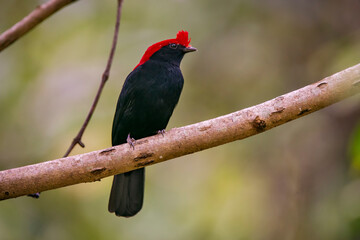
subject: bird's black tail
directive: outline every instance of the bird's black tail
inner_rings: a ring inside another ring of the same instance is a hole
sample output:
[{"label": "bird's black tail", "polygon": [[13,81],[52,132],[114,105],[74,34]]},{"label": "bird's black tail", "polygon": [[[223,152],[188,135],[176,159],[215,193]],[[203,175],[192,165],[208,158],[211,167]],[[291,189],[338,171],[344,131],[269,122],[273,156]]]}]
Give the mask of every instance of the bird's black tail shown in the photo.
[{"label": "bird's black tail", "polygon": [[141,210],[143,203],[144,189],[144,185],[145,169],[141,168],[136,170],[121,174],[115,175],[113,181],[109,202],[108,209],[110,212],[114,212],[118,216],[130,217],[135,215]]}]

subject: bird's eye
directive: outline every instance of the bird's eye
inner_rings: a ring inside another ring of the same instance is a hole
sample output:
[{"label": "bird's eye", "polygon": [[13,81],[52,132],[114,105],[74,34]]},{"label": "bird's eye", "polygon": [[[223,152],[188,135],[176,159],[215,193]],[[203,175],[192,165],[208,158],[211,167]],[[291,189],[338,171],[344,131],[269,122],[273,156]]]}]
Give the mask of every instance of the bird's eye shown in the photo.
[{"label": "bird's eye", "polygon": [[175,49],[177,48],[178,44],[173,43],[169,45],[170,48]]}]

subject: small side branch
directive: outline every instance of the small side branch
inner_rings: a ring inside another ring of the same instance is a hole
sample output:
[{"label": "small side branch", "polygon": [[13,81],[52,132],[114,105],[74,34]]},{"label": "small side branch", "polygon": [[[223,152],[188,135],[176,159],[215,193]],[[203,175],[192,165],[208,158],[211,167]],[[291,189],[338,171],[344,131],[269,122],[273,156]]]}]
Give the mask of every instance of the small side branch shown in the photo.
[{"label": "small side branch", "polygon": [[29,194],[85,182],[97,181],[102,178],[150,165],[241,139],[263,132],[292,120],[302,117],[360,92],[360,64],[358,64],[315,83],[260,104],[227,115],[179,128],[172,129],[163,136],[158,135],[138,140],[134,149],[130,148],[128,144],[124,144],[106,149],[101,150],[12,169],[0,171],[0,200],[7,199]]},{"label": "small side branch", "polygon": [[121,15],[122,4],[123,0],[118,0],[117,12],[115,28],[114,32],[112,45],[107,63],[106,68],[102,76],[101,82],[96,95],[93,101],[92,105],[84,122],[78,133],[71,143],[69,147],[63,157],[67,157],[73,149],[78,143],[82,148],[86,147],[82,141],[82,137],[85,130],[94,112],[101,95],[103,89],[108,79],[116,47],[117,42],[120,23]]},{"label": "small side branch", "polygon": [[77,0],[51,0],[41,5],[40,5],[27,16],[13,26],[9,29],[4,32],[0,35],[0,52],[13,43],[32,29],[44,20],[62,8]]}]

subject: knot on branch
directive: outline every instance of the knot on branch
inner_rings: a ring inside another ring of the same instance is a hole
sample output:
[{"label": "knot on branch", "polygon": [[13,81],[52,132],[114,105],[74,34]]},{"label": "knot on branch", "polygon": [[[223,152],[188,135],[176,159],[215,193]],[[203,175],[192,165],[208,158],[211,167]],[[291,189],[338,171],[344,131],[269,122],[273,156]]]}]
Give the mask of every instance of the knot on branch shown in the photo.
[{"label": "knot on branch", "polygon": [[254,128],[258,131],[263,131],[266,127],[266,122],[263,120],[258,116],[255,116],[257,117],[253,120],[252,124]]},{"label": "knot on branch", "polygon": [[153,156],[154,154],[155,153],[151,153],[143,152],[144,153],[140,153],[137,157],[134,158],[134,161],[138,162],[137,161],[145,159]]},{"label": "knot on branch", "polygon": [[94,175],[98,175],[105,171],[107,169],[104,167],[100,168],[97,168],[92,170],[90,173]]}]

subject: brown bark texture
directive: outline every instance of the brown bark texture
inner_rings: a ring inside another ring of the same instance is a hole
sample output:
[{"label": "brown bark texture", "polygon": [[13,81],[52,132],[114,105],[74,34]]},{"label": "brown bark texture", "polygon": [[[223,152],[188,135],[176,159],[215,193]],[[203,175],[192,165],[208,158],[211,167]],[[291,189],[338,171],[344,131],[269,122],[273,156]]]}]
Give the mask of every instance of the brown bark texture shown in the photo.
[{"label": "brown bark texture", "polygon": [[109,148],[73,156],[22,167],[6,170],[0,172],[0,199],[2,200],[80,183],[97,181],[102,178],[158,163],[164,161],[210,148],[248,137],[268,130],[272,128],[316,111],[360,92],[360,63],[315,83],[265,102],[230,114],[183,127],[171,129],[162,136],[161,134],[137,140],[133,150],[127,143]]}]

